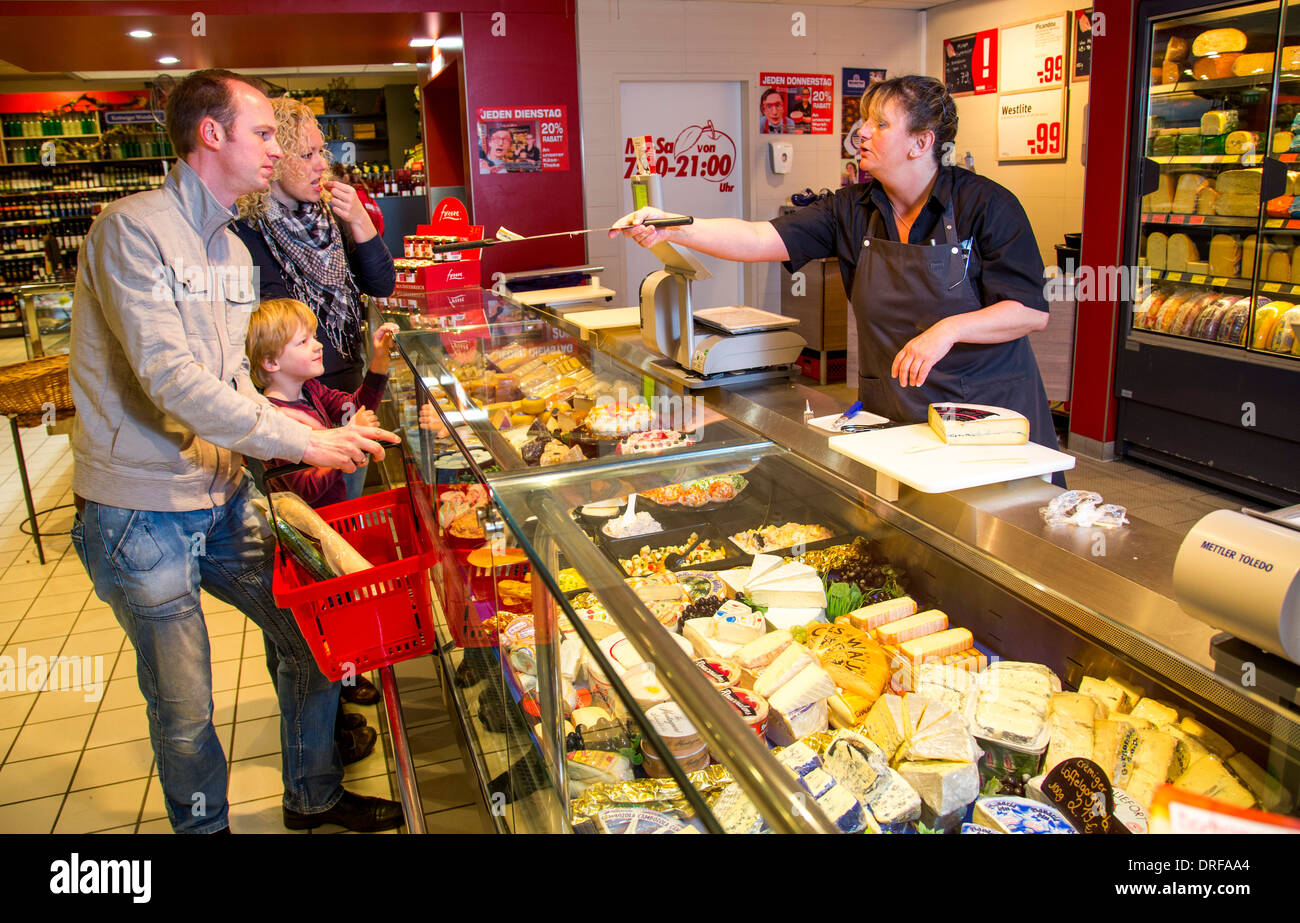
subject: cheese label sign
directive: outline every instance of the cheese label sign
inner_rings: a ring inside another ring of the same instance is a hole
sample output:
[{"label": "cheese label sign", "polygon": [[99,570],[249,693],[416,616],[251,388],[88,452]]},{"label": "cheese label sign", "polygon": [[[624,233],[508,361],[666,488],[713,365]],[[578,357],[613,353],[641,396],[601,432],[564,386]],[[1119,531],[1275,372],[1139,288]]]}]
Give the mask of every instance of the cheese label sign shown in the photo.
[{"label": "cheese label sign", "polygon": [[1128,832],[1126,827],[1112,816],[1114,809],[1114,795],[1111,783],[1103,769],[1092,760],[1074,757],[1062,761],[1047,774],[1041,786],[1042,791],[1056,809],[1061,812],[1081,834],[1099,834]]}]

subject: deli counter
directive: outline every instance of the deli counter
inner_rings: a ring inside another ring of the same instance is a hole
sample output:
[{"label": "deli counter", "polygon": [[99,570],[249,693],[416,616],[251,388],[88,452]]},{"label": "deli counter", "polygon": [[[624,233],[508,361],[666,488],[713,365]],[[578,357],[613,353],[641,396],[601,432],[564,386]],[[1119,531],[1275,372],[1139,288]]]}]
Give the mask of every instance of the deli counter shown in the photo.
[{"label": "deli counter", "polygon": [[1065,759],[1091,759],[1107,772],[1106,808],[1092,824],[1145,833],[1175,800],[1292,815],[1300,777],[1300,703],[1233,674],[1210,656],[1217,630],[1186,615],[1171,598],[1176,536],[1138,521],[1112,530],[1047,524],[1039,511],[1061,491],[1037,478],[937,495],[909,491],[889,503],[875,493],[875,472],[833,452],[803,414],[836,412],[828,396],[785,380],[740,390],[675,393],[636,334],[582,331],[563,319],[475,288],[380,301],[380,312],[401,327],[390,390],[400,422],[410,492],[436,550],[434,627],[448,701],[493,824],[500,832],[1003,832],[1071,825],[1049,806]]}]

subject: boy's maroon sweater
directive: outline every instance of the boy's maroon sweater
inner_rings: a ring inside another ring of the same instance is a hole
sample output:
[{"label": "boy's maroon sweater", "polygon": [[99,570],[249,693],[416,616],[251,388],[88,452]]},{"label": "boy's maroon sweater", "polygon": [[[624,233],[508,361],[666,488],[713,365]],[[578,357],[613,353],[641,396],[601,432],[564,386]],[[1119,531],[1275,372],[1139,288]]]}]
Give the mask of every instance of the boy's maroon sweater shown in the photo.
[{"label": "boy's maroon sweater", "polygon": [[[387,376],[367,371],[361,386],[355,393],[350,394],[332,389],[312,379],[303,385],[303,398],[298,401],[284,401],[267,395],[268,400],[290,416],[316,429],[326,429],[341,425],[345,416],[363,408],[375,411],[382,399]],[[342,470],[327,468],[313,468],[275,479],[268,483],[268,490],[287,490],[295,493],[314,508],[346,500],[346,487]],[[266,463],[267,470],[290,462],[277,458]]]}]

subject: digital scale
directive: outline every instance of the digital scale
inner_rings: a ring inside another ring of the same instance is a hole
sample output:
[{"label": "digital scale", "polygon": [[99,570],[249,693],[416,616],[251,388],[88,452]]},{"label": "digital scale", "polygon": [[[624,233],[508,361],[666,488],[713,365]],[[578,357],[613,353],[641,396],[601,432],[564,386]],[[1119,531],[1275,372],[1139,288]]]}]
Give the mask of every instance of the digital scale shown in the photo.
[{"label": "digital scale", "polygon": [[695,310],[692,298],[692,283],[712,276],[699,260],[664,241],[650,248],[665,268],[649,273],[641,283],[639,305],[642,343],[667,357],[655,364],[681,387],[692,389],[719,386],[732,386],[788,377],[807,342],[792,329],[800,320],[745,306],[729,306]]}]

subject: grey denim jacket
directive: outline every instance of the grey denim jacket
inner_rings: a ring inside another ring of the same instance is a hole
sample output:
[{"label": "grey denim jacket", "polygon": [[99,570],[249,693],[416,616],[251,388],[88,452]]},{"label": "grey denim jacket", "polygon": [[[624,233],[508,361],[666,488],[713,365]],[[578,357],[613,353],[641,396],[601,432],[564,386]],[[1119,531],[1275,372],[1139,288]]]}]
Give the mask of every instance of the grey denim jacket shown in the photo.
[{"label": "grey denim jacket", "polygon": [[219,203],[196,172],[179,160],[160,189],[138,193],[113,202],[95,220],[80,252],[71,330],[70,385],[77,412],[73,434],[74,492],[86,500],[129,509],[176,512],[205,509],[224,504],[240,486],[243,453],[258,459],[302,459],[312,430],[278,412],[252,387],[244,342],[259,290],[250,255],[230,226],[235,214]]}]

